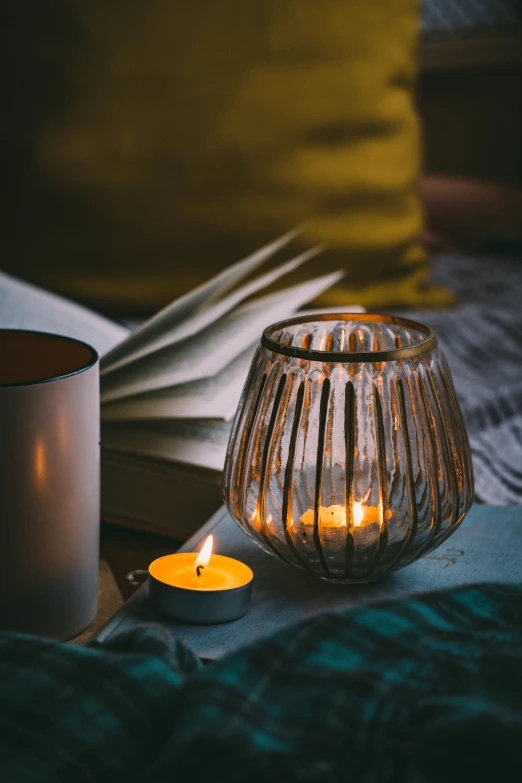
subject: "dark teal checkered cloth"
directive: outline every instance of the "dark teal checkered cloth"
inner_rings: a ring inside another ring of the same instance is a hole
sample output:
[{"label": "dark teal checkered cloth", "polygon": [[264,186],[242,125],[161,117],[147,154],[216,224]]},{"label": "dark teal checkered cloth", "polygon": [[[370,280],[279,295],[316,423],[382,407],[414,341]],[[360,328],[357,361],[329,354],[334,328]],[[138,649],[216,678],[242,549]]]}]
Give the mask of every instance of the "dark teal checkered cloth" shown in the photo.
[{"label": "dark teal checkered cloth", "polygon": [[327,781],[426,783],[502,783],[522,779],[522,588],[490,585],[437,593],[324,616],[280,633],[219,662],[204,666],[160,626],[147,626],[119,636],[104,647],[81,648],[10,633],[0,634],[0,779],[1,783],[140,781],[183,783]]}]

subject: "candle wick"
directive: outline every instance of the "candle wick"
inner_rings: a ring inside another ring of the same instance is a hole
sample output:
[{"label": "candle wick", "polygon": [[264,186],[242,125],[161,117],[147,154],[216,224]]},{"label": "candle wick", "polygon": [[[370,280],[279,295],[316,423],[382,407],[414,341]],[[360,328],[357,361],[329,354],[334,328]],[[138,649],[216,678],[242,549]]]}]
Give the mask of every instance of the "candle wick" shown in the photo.
[{"label": "candle wick", "polygon": [[201,572],[204,568],[204,566],[203,565],[199,565],[196,567],[197,577],[200,578],[201,576]]}]

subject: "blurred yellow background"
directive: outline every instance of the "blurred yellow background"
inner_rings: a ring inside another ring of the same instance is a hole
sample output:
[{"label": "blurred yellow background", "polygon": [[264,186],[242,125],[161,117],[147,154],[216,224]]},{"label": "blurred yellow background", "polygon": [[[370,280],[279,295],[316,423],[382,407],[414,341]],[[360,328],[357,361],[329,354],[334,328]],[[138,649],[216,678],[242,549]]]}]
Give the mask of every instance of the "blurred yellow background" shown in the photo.
[{"label": "blurred yellow background", "polygon": [[417,243],[422,221],[415,190],[420,164],[419,124],[414,108],[418,14],[417,0],[367,0],[355,3],[337,0],[201,0],[194,2],[115,0],[49,0],[44,4],[29,0],[19,9],[11,2],[18,67],[16,84],[7,87],[16,110],[7,141],[11,152],[6,174],[10,195],[4,269],[111,312],[150,311],[299,222],[310,224],[304,242],[327,242],[331,252],[301,274],[343,267],[348,273],[340,288],[325,297],[331,303],[359,301],[374,307],[444,301],[446,295],[426,285],[427,262]]}]

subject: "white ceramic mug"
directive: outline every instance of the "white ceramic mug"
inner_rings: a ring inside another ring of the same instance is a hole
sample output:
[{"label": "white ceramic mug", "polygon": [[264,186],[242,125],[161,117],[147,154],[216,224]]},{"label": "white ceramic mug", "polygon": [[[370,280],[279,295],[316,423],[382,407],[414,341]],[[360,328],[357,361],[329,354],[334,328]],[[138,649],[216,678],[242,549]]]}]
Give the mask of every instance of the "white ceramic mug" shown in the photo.
[{"label": "white ceramic mug", "polygon": [[0,330],[0,628],[65,639],[72,637],[90,624],[96,614],[99,558],[99,449],[100,435],[99,365],[97,352],[85,343],[58,335],[18,330]]}]

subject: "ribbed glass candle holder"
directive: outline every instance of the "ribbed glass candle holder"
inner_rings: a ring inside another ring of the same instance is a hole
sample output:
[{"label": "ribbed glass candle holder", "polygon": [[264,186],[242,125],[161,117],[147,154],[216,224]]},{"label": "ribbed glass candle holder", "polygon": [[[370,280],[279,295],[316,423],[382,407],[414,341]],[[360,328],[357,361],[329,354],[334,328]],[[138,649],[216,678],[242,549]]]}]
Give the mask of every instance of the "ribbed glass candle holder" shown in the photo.
[{"label": "ribbed glass candle holder", "polygon": [[392,316],[361,314],[323,314],[298,317],[266,328],[247,379],[230,438],[224,474],[224,500],[230,512],[239,525],[268,552],[323,579],[348,583],[369,581],[412,562],[439,545],[458,528],[473,501],[473,472],[467,432],[447,363],[432,329],[418,322]]}]

